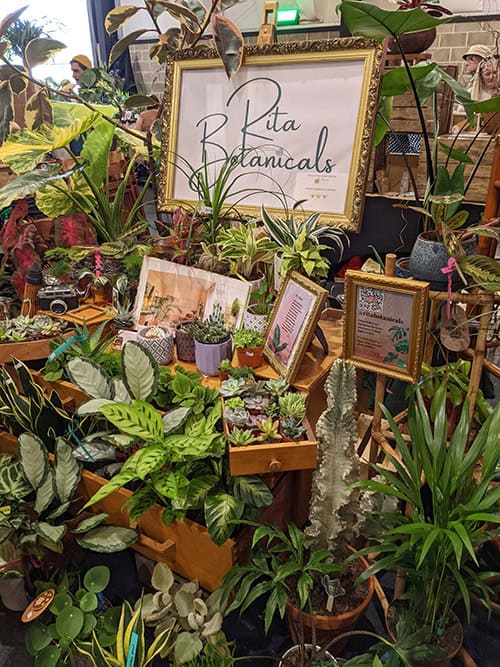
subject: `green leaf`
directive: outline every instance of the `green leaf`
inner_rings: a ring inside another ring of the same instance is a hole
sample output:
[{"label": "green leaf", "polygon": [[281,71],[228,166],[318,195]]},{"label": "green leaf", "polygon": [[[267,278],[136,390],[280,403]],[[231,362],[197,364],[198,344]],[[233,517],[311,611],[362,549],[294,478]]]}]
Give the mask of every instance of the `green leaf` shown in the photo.
[{"label": "green leaf", "polygon": [[[140,411],[133,406],[117,403],[111,403],[101,407],[100,412],[115,426],[124,433],[147,441],[155,441],[159,439],[157,435],[158,429],[158,424],[151,424],[147,418],[144,411]],[[159,423],[162,425],[161,419],[158,414]],[[150,429],[156,428],[156,432]]]},{"label": "green leaf", "polygon": [[451,17],[440,19],[434,18],[420,8],[402,11],[388,11],[380,9],[371,4],[349,0],[345,0],[338,6],[347,27],[352,34],[380,40],[390,36],[398,36],[406,33],[429,29],[450,21]]},{"label": "green leaf", "polygon": [[439,145],[442,151],[452,159],[455,160],[469,164],[473,164],[473,161],[468,155],[457,149],[447,145],[439,141]]},{"label": "green leaf", "polygon": [[80,609],[85,613],[89,613],[96,610],[98,606],[98,599],[96,595],[91,592],[86,592],[82,597],[79,602]]},{"label": "green leaf", "polygon": [[127,98],[122,106],[127,109],[134,109],[142,107],[154,107],[158,105],[158,100],[155,98],[147,95],[139,94],[134,94]]},{"label": "green leaf", "polygon": [[74,606],[70,606],[64,610],[64,613],[59,614],[56,619],[56,627],[59,634],[62,637],[72,640],[76,639],[82,629],[84,621],[84,614],[80,609]]},{"label": "green leaf", "polygon": [[86,532],[89,530],[98,526],[110,516],[106,513],[99,513],[81,521],[78,526],[72,529],[72,534],[81,534]]},{"label": "green leaf", "polygon": [[77,538],[78,544],[84,548],[101,553],[112,553],[124,550],[129,547],[137,541],[137,534],[135,530],[118,526],[106,525],[91,530],[83,537]]},{"label": "green leaf", "polygon": [[437,538],[441,535],[441,529],[437,527],[434,527],[427,536],[422,547],[422,549],[419,560],[417,564],[417,568],[418,570],[423,563],[428,552]]},{"label": "green leaf", "polygon": [[53,122],[53,115],[52,108],[49,102],[47,90],[44,88],[40,88],[27,102],[25,108],[25,122],[27,127],[31,130],[35,130],[43,125],[50,126]]},{"label": "green leaf", "polygon": [[228,494],[221,491],[212,495],[207,496],[205,503],[205,518],[208,531],[212,539],[216,545],[221,546],[229,537],[235,527],[229,522],[239,520],[243,514],[244,504]]},{"label": "green leaf", "polygon": [[116,490],[120,488],[135,478],[135,470],[128,469],[121,471],[116,475],[106,484],[97,491],[84,506],[84,509],[103,500],[104,499]]},{"label": "green leaf", "polygon": [[49,466],[48,453],[40,438],[30,433],[24,433],[19,436],[19,455],[23,470],[24,475],[35,491],[40,486],[45,479]]},{"label": "green leaf", "polygon": [[190,480],[186,492],[186,506],[190,509],[201,509],[203,506],[208,493],[218,482],[218,477],[214,475],[213,476],[207,475]]},{"label": "green leaf", "polygon": [[129,515],[130,522],[133,523],[137,521],[150,507],[158,501],[158,496],[150,487],[146,486],[138,490],[134,491],[133,495],[127,500],[126,505]]},{"label": "green leaf", "polygon": [[178,432],[188,419],[192,412],[192,407],[179,407],[168,412],[162,417],[163,427],[163,435],[168,436],[177,432]]},{"label": "green leaf", "polygon": [[41,515],[50,505],[56,496],[56,489],[54,476],[52,470],[48,469],[46,478],[40,485],[37,490],[34,508],[38,515]]},{"label": "green leaf", "polygon": [[94,593],[99,593],[104,591],[108,586],[110,579],[110,571],[108,567],[104,566],[95,566],[87,571],[84,577],[83,584],[88,591]]},{"label": "green leaf", "polygon": [[40,37],[31,40],[27,45],[25,49],[25,60],[28,66],[32,68],[49,60],[53,55],[66,48],[66,45],[56,40],[49,38]]},{"label": "green leaf", "polygon": [[55,646],[48,646],[38,654],[35,659],[35,667],[57,667],[60,665],[61,651],[59,647]]},{"label": "green leaf", "polygon": [[203,648],[203,643],[196,633],[182,632],[176,637],[174,655],[177,664],[182,664],[190,661],[200,654]]},{"label": "green leaf", "polygon": [[81,480],[82,472],[82,465],[73,455],[73,449],[64,439],[58,438],[56,442],[55,453],[55,480],[57,493],[61,503],[63,503],[71,501]]},{"label": "green leaf", "polygon": [[[390,97],[404,94],[412,89],[409,77],[405,67],[396,67],[385,72],[382,78],[381,85],[380,95]],[[437,67],[436,63],[432,62],[427,64],[411,66],[410,70],[413,81],[417,81],[425,77]]]},{"label": "green leaf", "polygon": [[462,271],[473,278],[474,283],[489,291],[495,292],[500,291],[500,269],[498,260],[489,256],[477,255],[464,256],[460,261],[460,267]]},{"label": "green leaf", "polygon": [[155,590],[166,593],[169,592],[174,582],[174,577],[172,571],[169,566],[165,563],[158,563],[155,567],[152,574],[151,580],[151,584]]},{"label": "green leaf", "polygon": [[55,544],[59,543],[67,532],[67,528],[65,525],[57,526],[52,525],[46,522],[41,521],[35,524],[35,529],[36,533],[46,540],[47,540]]},{"label": "green leaf", "polygon": [[[54,181],[60,181],[63,177],[59,166],[53,167],[50,166],[46,169],[27,173],[19,176],[0,188],[0,207],[4,208],[16,200],[32,194],[46,185]],[[5,109],[2,105],[2,89],[0,84],[0,109],[5,113]],[[1,115],[0,117],[0,130],[1,128]]]},{"label": "green leaf", "polygon": [[145,8],[131,5],[122,5],[124,6],[119,6],[109,11],[105,18],[104,26],[109,35],[115,32],[127,21],[131,18],[139,11]]},{"label": "green leaf", "polygon": [[88,359],[84,359],[79,356],[69,360],[66,369],[71,381],[75,384],[88,396],[95,399],[113,399],[114,395],[113,384],[109,375],[96,363]]},{"label": "green leaf", "polygon": [[52,613],[56,616],[60,614],[66,612],[64,611],[72,606],[72,600],[71,596],[67,593],[57,593],[53,599],[51,603],[49,608]]},{"label": "green leaf", "polygon": [[102,186],[107,176],[109,168],[109,154],[112,145],[114,134],[114,126],[108,122],[102,120],[87,136],[81,152],[81,157],[88,163],[84,170],[86,175],[90,178],[94,185],[98,187]]},{"label": "green leaf", "polygon": [[39,622],[29,623],[25,636],[26,647],[31,655],[35,656],[47,646],[51,643],[51,636],[46,626]]},{"label": "green leaf", "polygon": [[108,61],[108,68],[125,52],[128,47],[132,44],[141,36],[149,31],[146,29],[140,29],[130,33],[121,39],[116,42],[113,46],[110,53]]},{"label": "green leaf", "polygon": [[269,506],[273,500],[273,496],[270,490],[260,477],[254,476],[239,476],[232,479],[233,487],[233,492],[236,499],[246,504],[261,508]]},{"label": "green leaf", "polygon": [[125,343],[122,352],[122,362],[125,384],[131,396],[136,400],[149,401],[157,392],[159,381],[159,369],[157,364],[149,352],[133,341]]}]

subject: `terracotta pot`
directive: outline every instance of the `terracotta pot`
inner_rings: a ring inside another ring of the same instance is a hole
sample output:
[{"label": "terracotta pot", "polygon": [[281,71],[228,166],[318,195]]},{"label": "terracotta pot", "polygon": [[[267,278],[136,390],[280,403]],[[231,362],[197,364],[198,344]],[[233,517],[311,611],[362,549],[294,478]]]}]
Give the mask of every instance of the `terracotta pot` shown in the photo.
[{"label": "terracotta pot", "polygon": [[[299,654],[299,646],[295,645],[288,649],[283,655],[279,662],[278,667],[290,667],[293,663],[287,660],[291,659],[294,655]],[[327,651],[326,651],[322,660],[330,660],[332,667],[338,665],[338,664],[333,655]],[[306,650],[311,648],[313,644],[305,644],[304,647]],[[317,649],[321,648],[317,645]],[[323,662],[320,664],[324,664]]]},{"label": "terracotta pot", "polygon": [[[436,37],[436,28],[431,28],[429,29],[403,34],[398,37],[402,49],[405,54],[415,54],[425,52],[433,43]],[[388,43],[388,51],[393,54],[398,54],[400,51],[394,38],[389,38]]]},{"label": "terracotta pot", "polygon": [[[306,641],[310,641],[312,635],[311,630],[313,622],[316,630],[317,640],[320,645],[324,645],[335,636],[348,631],[355,626],[370,604],[374,593],[375,588],[374,577],[368,578],[368,592],[366,597],[359,606],[343,614],[335,615],[313,615],[303,612],[301,614],[304,627],[304,634]],[[295,642],[299,642],[299,610],[287,601],[286,610],[288,622],[292,638]],[[364,569],[368,569],[369,565],[365,558],[360,557],[359,560]],[[336,650],[341,651],[347,642],[347,638],[345,641],[339,641]],[[350,552],[355,553],[355,549],[348,546]]]},{"label": "terracotta pot", "polygon": [[262,356],[264,347],[263,345],[255,348],[236,348],[236,350],[239,366],[248,366],[252,368],[257,368],[262,365]]},{"label": "terracotta pot", "polygon": [[[458,654],[462,646],[463,640],[463,630],[460,624],[460,640],[456,648],[447,656],[440,658],[420,661],[416,661],[411,663],[413,667],[451,667],[453,658]],[[394,629],[388,619],[388,612],[392,607],[393,609],[394,601],[389,607],[386,613],[386,623],[387,631],[392,642],[396,641]],[[458,623],[458,619],[452,611],[451,614],[456,620]]]}]

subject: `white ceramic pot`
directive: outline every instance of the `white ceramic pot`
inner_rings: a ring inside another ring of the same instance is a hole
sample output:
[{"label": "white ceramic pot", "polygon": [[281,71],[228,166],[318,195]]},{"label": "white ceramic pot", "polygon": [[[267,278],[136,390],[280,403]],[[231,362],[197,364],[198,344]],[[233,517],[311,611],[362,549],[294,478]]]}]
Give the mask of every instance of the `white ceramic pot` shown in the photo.
[{"label": "white ceramic pot", "polygon": [[261,333],[265,332],[267,324],[267,316],[259,314],[252,312],[252,306],[250,306],[243,312],[243,324],[244,328],[257,330]]}]

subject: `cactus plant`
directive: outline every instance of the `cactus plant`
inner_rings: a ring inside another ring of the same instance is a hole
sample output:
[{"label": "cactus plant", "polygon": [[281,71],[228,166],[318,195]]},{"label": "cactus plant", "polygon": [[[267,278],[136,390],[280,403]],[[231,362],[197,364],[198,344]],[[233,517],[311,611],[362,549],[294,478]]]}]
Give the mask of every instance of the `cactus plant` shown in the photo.
[{"label": "cactus plant", "polygon": [[318,549],[323,548],[337,553],[341,552],[344,545],[350,544],[359,532],[361,510],[359,491],[351,488],[350,484],[359,480],[359,458],[356,451],[357,431],[354,410],[356,403],[356,372],[352,363],[338,359],[333,364],[325,384],[327,399],[327,407],[317,421],[316,434],[318,442],[318,454],[317,467],[313,476],[312,491],[309,513],[310,524],[305,531],[307,540],[312,547]]}]

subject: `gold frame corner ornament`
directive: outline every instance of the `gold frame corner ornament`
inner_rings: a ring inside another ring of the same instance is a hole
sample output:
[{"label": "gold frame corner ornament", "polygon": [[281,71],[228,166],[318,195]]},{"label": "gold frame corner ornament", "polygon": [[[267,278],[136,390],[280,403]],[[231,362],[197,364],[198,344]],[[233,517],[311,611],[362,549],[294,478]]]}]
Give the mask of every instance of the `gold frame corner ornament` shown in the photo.
[{"label": "gold frame corner ornament", "polygon": [[[343,351],[344,359],[350,361],[359,368],[404,381],[414,383],[418,382],[420,376],[425,340],[425,331],[427,316],[427,307],[429,295],[429,283],[421,281],[405,279],[359,271],[349,270],[345,276],[345,318],[343,344]],[[357,287],[366,287],[390,293],[403,294],[411,296],[413,300],[411,318],[409,325],[408,349],[406,369],[395,364],[368,358],[355,354],[357,311]]]},{"label": "gold frame corner ornament", "polygon": [[[326,61],[339,62],[350,60],[364,60],[360,105],[357,109],[357,119],[346,194],[343,211],[321,212],[323,223],[358,232],[360,228],[363,214],[365,192],[378,103],[378,94],[383,50],[382,46],[375,41],[357,37],[244,47],[244,65],[265,65],[271,68],[273,64],[322,62]],[[160,160],[159,208],[170,212],[177,206],[186,204],[192,208],[200,202],[181,200],[175,197],[174,188],[175,159],[178,143],[179,111],[182,94],[182,75],[184,71],[196,69],[222,69],[222,64],[215,49],[194,50],[188,49],[176,53],[167,59],[165,86],[162,110],[162,145]],[[259,215],[259,206],[241,205],[237,208],[242,214]],[[279,214],[281,210],[270,206],[271,214]],[[308,208],[303,215],[318,212]]]},{"label": "gold frame corner ornament", "polygon": [[[327,291],[316,283],[297,272],[291,271],[284,279],[280,291],[269,320],[265,333],[264,357],[275,371],[282,375],[291,385],[295,379],[314,334],[315,328],[319,320],[328,295]],[[284,365],[269,347],[267,342],[279,313],[287,287],[290,282],[294,282],[301,288],[314,296],[314,300],[305,320],[299,337],[295,344],[295,348],[292,354],[293,356],[289,365]]]}]

